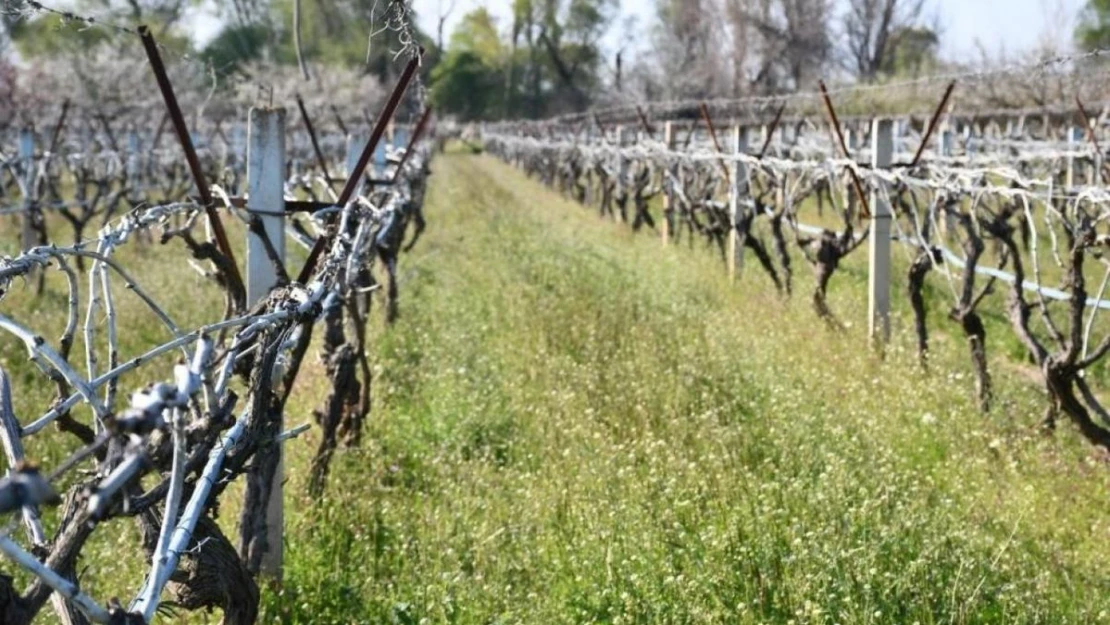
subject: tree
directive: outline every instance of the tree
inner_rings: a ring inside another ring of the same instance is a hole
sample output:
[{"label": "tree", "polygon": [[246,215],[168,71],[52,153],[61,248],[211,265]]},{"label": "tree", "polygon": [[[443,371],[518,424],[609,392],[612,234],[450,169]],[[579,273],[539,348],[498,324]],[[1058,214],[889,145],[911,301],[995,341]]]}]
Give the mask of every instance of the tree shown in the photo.
[{"label": "tree", "polygon": [[774,2],[763,0],[763,10],[754,24],[763,41],[763,70],[754,78],[757,82],[769,84],[774,89],[798,89],[812,84],[820,76],[829,60],[831,45],[828,25],[831,15],[829,0],[778,0]]},{"label": "tree", "polygon": [[879,70],[884,75],[919,75],[922,71],[938,64],[937,55],[939,44],[939,37],[933,29],[924,27],[902,27],[891,34],[890,39],[891,53],[885,56]]},{"label": "tree", "polygon": [[1079,21],[1075,31],[1076,44],[1082,49],[1088,51],[1110,47],[1110,0],[1088,0],[1079,17]]},{"label": "tree", "polygon": [[830,0],[656,0],[657,13],[652,50],[630,73],[641,79],[639,90],[643,96],[688,99],[743,96],[784,92],[812,84],[827,66],[832,48],[829,30]]},{"label": "tree", "polygon": [[665,78],[660,85],[662,91],[671,97],[696,98],[711,97],[719,93],[719,82],[728,78],[720,56],[722,33],[715,15],[712,0],[663,0],[657,7],[659,19],[656,26],[655,37],[659,68]]},{"label": "tree", "polygon": [[581,111],[589,106],[592,95],[602,83],[600,75],[601,64],[600,39],[609,28],[616,5],[615,0],[518,0],[514,5],[514,37],[523,36],[528,46],[529,80],[525,83],[523,96],[529,105],[526,115],[539,118],[549,112],[566,110]]},{"label": "tree", "polygon": [[449,52],[443,61],[433,72],[434,88],[432,92],[432,101],[438,109],[452,113],[467,121],[494,116],[498,103],[497,96],[501,82],[499,72],[484,63],[475,53],[469,51]]},{"label": "tree", "polygon": [[490,12],[481,8],[466,14],[452,35],[442,62],[433,73],[433,98],[445,111],[468,117],[543,117],[560,112],[586,110],[603,84],[600,41],[609,26],[616,0],[514,0],[511,26],[503,36]]},{"label": "tree", "polygon": [[[118,41],[118,33],[105,28],[87,28],[84,24],[68,21],[59,15],[50,12],[25,19],[9,19],[5,27],[20,54],[26,57],[49,57],[63,54],[78,55],[90,55],[100,46]],[[189,41],[177,28],[189,3],[194,0],[129,0],[122,2],[111,0],[80,0],[74,4],[74,10],[79,14],[92,14],[105,23],[135,25],[146,23],[160,25],[154,31],[161,44],[177,50],[189,49]]]},{"label": "tree", "polygon": [[844,22],[848,62],[860,80],[874,80],[883,68],[895,65],[890,57],[897,55],[898,33],[903,34],[902,43],[922,42],[905,36],[918,28],[925,0],[849,0]]},{"label": "tree", "polygon": [[496,20],[484,6],[466,14],[451,36],[450,43],[442,61],[432,72],[432,100],[437,107],[468,120],[496,115],[503,75],[501,69],[505,59],[505,51],[497,31]]},{"label": "tree", "polygon": [[271,40],[271,30],[260,24],[252,24],[242,25],[234,24],[226,26],[210,41],[201,54],[201,58],[210,65],[219,77],[223,78],[238,73],[245,64],[262,59]]}]

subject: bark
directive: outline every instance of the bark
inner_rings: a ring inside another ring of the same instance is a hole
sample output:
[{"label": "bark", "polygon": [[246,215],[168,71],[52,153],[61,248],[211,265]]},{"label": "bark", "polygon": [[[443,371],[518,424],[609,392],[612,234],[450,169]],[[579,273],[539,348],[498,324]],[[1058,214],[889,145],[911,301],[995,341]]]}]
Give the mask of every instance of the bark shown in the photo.
[{"label": "bark", "polygon": [[[257,619],[260,599],[257,583],[213,518],[205,515],[199,519],[188,546],[166,588],[173,603],[180,608],[192,611],[217,608],[223,612],[222,625],[253,625]],[[150,556],[156,544],[162,516],[152,508],[139,517],[144,546]]]},{"label": "bark", "polygon": [[910,266],[908,278],[908,292],[914,316],[914,326],[917,339],[917,347],[919,363],[923,369],[927,368],[928,352],[928,343],[927,314],[923,293],[925,278],[939,258],[939,252],[927,249],[922,251]]}]

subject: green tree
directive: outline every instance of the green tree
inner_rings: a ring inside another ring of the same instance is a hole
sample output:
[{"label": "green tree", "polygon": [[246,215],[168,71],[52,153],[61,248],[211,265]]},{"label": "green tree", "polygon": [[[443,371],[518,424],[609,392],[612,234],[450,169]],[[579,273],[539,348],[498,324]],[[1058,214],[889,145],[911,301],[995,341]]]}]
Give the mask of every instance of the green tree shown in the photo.
[{"label": "green tree", "polygon": [[936,66],[939,43],[939,38],[934,30],[926,27],[917,27],[907,26],[896,30],[890,34],[890,53],[884,56],[879,68],[881,74],[899,76],[914,76]]},{"label": "green tree", "polygon": [[[401,32],[385,26],[391,3],[368,0],[330,0],[312,3],[312,10],[302,10],[301,21],[302,47],[308,66],[338,64],[353,68],[360,67],[379,78],[386,84],[393,84],[403,65],[396,60],[396,52],[402,48]],[[274,25],[274,61],[285,64],[296,64],[296,59],[292,29],[293,0],[274,0],[272,18]],[[415,43],[426,47],[425,68],[435,64],[438,54],[431,38],[413,25]],[[410,19],[415,25],[416,17],[414,12]]]},{"label": "green tree", "polygon": [[272,30],[263,24],[248,24],[244,25],[232,24],[224,27],[215,38],[211,40],[202,52],[201,58],[210,65],[220,78],[233,75],[246,63],[263,58],[272,39]]},{"label": "green tree", "polygon": [[464,16],[451,37],[449,50],[470,52],[477,56],[484,64],[495,65],[503,61],[504,47],[497,30],[496,19],[486,8],[482,7],[470,12]]},{"label": "green tree", "polygon": [[1081,12],[1075,34],[1076,45],[1086,51],[1110,47],[1110,0],[1088,0],[1085,7]]},{"label": "green tree", "polygon": [[506,58],[505,48],[498,34],[495,19],[486,8],[479,8],[465,15],[453,32],[442,62],[432,71],[432,101],[440,110],[457,115],[466,120],[497,116],[504,77],[503,67],[510,60]]},{"label": "green tree", "polygon": [[616,0],[515,0],[513,4],[513,24],[510,41],[512,64],[507,70],[505,101],[506,117],[542,117],[553,113],[570,110],[582,110],[589,106],[591,96],[601,84],[601,54],[599,42],[611,23],[616,6]]},{"label": "green tree", "polygon": [[77,53],[90,50],[112,38],[107,30],[96,28],[84,28],[79,25],[66,21],[60,16],[48,14],[29,20],[13,22],[10,27],[11,38],[20,54],[28,58],[51,56],[67,53]]},{"label": "green tree", "polygon": [[433,80],[432,101],[438,110],[448,112],[468,121],[496,116],[499,105],[498,97],[502,80],[498,70],[483,63],[480,57],[469,51],[449,52],[433,72]]},{"label": "green tree", "polygon": [[[29,58],[76,54],[88,55],[99,46],[116,42],[125,35],[107,28],[88,27],[84,23],[69,21],[57,14],[44,13],[25,19],[13,19],[8,15],[5,25],[11,40],[22,56]],[[153,30],[161,45],[177,51],[185,51],[191,47],[187,37],[181,30],[181,20],[189,4],[198,0],[129,0],[122,2],[111,0],[79,0],[72,6],[75,12],[82,15],[92,15],[105,24],[134,25],[146,23],[158,26]]]}]

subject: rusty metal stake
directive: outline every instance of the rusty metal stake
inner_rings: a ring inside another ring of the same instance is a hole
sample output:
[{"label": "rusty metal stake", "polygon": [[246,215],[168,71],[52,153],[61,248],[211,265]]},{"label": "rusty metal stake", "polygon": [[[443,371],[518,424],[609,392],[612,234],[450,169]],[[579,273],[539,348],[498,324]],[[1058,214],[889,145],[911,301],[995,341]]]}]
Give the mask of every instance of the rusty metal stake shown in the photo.
[{"label": "rusty metal stake", "polygon": [[925,133],[917,150],[909,166],[914,168],[918,163],[935,129],[956,85],[956,81],[949,82],[949,84],[939,104],[931,118]]},{"label": "rusty metal stake", "polygon": [[342,134],[345,135],[349,134],[346,126],[337,108],[334,104],[331,104],[330,107],[339,128]]},{"label": "rusty metal stake", "polygon": [[168,116],[174,127],[196,186],[200,199],[213,230],[218,248],[228,261],[230,288],[232,292],[245,292],[244,284],[220,217],[214,206],[210,190],[205,179],[202,167],[198,158],[154,38],[147,25],[140,25],[138,31],[166,106]]},{"label": "rusty metal stake", "polygon": [[765,155],[771,144],[773,136],[779,125],[786,107],[785,101],[778,109],[766,136],[763,144],[758,155],[758,159],[762,159]]},{"label": "rusty metal stake", "polygon": [[164,113],[160,121],[151,144],[151,149],[154,150],[160,147],[161,138],[164,132],[165,126],[168,121],[169,117],[168,115]]},{"label": "rusty metal stake", "polygon": [[307,111],[301,94],[297,93],[296,100],[302,119],[306,127],[319,166],[330,189],[332,183],[332,179],[328,171],[326,160],[320,147],[314,127]]},{"label": "rusty metal stake", "polygon": [[649,138],[654,138],[654,131],[648,120],[644,111],[640,105],[637,105],[636,108],[639,118],[642,125]]},{"label": "rusty metal stake", "polygon": [[[717,137],[714,126],[709,113],[706,103],[702,102],[700,106],[700,110],[709,132],[716,151],[721,154],[722,150]],[[730,183],[730,176],[728,167],[723,158],[718,161],[725,177],[726,183]]]},{"label": "rusty metal stake", "polygon": [[698,120],[695,118],[692,122],[689,130],[688,131],[683,144],[683,149],[687,149],[689,146],[696,131],[698,124]]},{"label": "rusty metal stake", "polygon": [[53,131],[49,150],[51,154],[55,153],[63,130],[65,126],[67,115],[70,105],[70,101],[67,97],[63,102],[59,118],[55,126]]},{"label": "rusty metal stake", "polygon": [[[1085,128],[1087,137],[1095,149],[1097,155],[1102,155],[1102,151],[1091,123],[1091,119],[1082,102],[1077,94],[1075,100]],[[1100,176],[1105,183],[1108,180],[1106,163],[1103,163],[1100,169]]]},{"label": "rusty metal stake", "polygon": [[[820,81],[819,86],[835,137],[845,159],[851,158],[834,108],[824,82]],[[846,166],[848,170],[862,210],[860,214],[861,218],[871,218],[871,211],[862,186],[854,167]]]},{"label": "rusty metal stake", "polygon": [[606,140],[607,136],[607,128],[603,124],[599,116],[595,113],[593,115],[593,119],[603,140]]},{"label": "rusty metal stake", "polygon": [[119,147],[107,117],[101,112],[95,115],[96,118],[102,126],[111,148],[113,152],[119,152]]},{"label": "rusty metal stake", "polygon": [[[425,49],[420,48],[419,54],[409,61],[376,123],[370,136],[355,166],[349,173],[348,179],[335,204],[344,207],[350,200],[358,186],[360,179],[397,108],[415,73]],[[298,277],[300,283],[305,284],[311,276],[317,262],[328,243],[329,236],[321,236],[316,241]]]},{"label": "rusty metal stake", "polygon": [[412,152],[417,142],[422,134],[429,119],[432,111],[431,107],[426,107],[409,138],[408,144],[400,162],[397,166],[395,173],[392,179],[392,183],[396,183],[400,177],[404,167]]}]

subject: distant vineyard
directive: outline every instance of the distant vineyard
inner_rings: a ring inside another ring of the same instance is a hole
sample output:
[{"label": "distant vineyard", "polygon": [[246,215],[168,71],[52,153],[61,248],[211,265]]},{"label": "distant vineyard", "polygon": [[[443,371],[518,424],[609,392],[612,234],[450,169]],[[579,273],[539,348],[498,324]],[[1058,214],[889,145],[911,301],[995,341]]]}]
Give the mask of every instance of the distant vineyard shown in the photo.
[{"label": "distant vineyard", "polygon": [[[631,122],[609,125],[601,115],[523,123],[487,124],[482,131],[486,149],[566,195],[636,229],[655,229],[664,245],[699,239],[718,251],[731,276],[751,257],[785,298],[796,292],[795,261],[799,255],[814,273],[809,292],[816,315],[833,331],[843,331],[844,321],[828,303],[828,288],[844,258],[869,245],[869,332],[880,349],[889,340],[893,271],[903,272],[898,291],[908,298],[920,366],[928,370],[930,327],[940,323],[966,337],[978,403],[988,413],[996,400],[985,340],[984,306],[1000,306],[998,331],[1009,332],[1039,371],[1048,399],[1042,426],[1052,430],[1060,417],[1070,420],[1091,443],[1110,448],[1110,417],[1099,397],[1100,365],[1110,351],[1110,324],[1099,313],[1110,306],[1105,297],[1110,274],[1103,249],[1110,238],[1110,196],[1103,185],[1110,179],[1105,163],[1107,138],[1102,122],[1077,99],[1074,108],[1010,111],[963,111],[948,105],[952,87],[931,115],[841,119],[823,85],[824,116],[787,119],[781,105],[769,119],[743,118],[715,127],[711,105],[696,106],[697,118],[653,123],[646,111],[668,108],[643,105],[604,112]],[[949,319],[936,322],[928,311],[939,310]],[[775,102],[749,101],[761,107]]]}]

